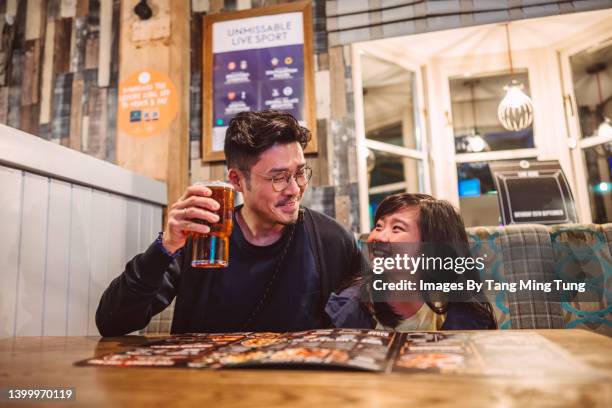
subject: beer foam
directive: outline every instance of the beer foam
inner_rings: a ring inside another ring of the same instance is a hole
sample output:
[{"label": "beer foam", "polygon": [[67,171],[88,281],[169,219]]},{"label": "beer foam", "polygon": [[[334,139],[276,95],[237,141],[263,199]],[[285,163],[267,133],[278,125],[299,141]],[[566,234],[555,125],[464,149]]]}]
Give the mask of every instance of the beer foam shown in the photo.
[{"label": "beer foam", "polygon": [[221,187],[231,189],[233,190],[234,188],[232,184],[219,180],[216,180],[212,181],[199,181],[194,183],[194,185],[200,185],[208,187]]}]

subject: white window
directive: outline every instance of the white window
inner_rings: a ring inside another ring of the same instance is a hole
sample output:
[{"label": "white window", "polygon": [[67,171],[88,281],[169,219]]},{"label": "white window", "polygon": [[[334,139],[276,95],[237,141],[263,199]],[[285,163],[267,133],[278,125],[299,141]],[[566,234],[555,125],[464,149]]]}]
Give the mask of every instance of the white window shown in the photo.
[{"label": "white window", "polygon": [[560,54],[560,62],[563,73],[563,86],[567,120],[570,134],[570,145],[575,173],[578,181],[579,210],[583,219],[597,223],[605,223],[612,222],[612,51],[612,29],[608,26],[601,25],[593,27],[582,36],[567,44]]},{"label": "white window", "polygon": [[426,150],[428,141],[424,130],[423,87],[421,74],[419,66],[404,58],[400,64],[396,62],[397,58],[383,49],[370,49],[356,46],[353,50],[353,71],[356,111],[356,127],[358,135],[360,199],[360,229],[367,232],[372,226],[373,216],[380,201],[389,194],[404,192],[430,192],[429,172]]}]

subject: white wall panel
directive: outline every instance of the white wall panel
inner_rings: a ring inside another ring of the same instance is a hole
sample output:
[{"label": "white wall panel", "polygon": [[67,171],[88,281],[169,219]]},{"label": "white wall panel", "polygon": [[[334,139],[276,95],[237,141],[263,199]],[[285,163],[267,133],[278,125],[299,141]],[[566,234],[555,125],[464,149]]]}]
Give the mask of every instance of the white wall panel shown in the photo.
[{"label": "white wall panel", "polygon": [[22,171],[12,169],[0,166],[0,188],[2,192],[0,196],[0,223],[2,227],[3,243],[0,247],[0,274],[2,281],[0,288],[0,337],[14,336],[15,324],[17,283],[18,271],[21,215],[22,185]]},{"label": "white wall panel", "polygon": [[128,260],[127,251],[127,237],[125,231],[125,227],[127,223],[127,199],[112,194],[109,198],[109,211],[111,215],[109,222],[109,254],[107,274],[107,282],[111,281],[122,273]]},{"label": "white wall panel", "polygon": [[162,207],[158,206],[153,206],[153,216],[152,214],[153,224],[152,222],[153,231],[152,232],[154,237],[156,237],[158,232],[162,231],[164,227],[163,224],[163,212]]},{"label": "white wall panel", "polygon": [[140,242],[140,226],[141,222],[140,217],[140,210],[141,206],[139,202],[131,199],[127,201],[126,216],[127,216],[124,233],[126,237],[126,253],[128,260],[131,259],[140,252],[141,245]]},{"label": "white wall panel", "polygon": [[[123,272],[126,262],[147,248],[161,229],[166,187],[163,183],[139,176],[110,164],[101,165],[100,161],[18,131],[9,134],[7,128],[0,126],[0,204],[0,224],[4,238],[0,250],[0,337],[31,335],[96,335],[95,314],[101,295],[111,281]],[[110,188],[115,182],[122,186],[118,189]],[[53,166],[48,166],[46,161],[53,157]],[[35,144],[35,149],[26,148],[30,142]],[[26,150],[33,155],[22,154]]]},{"label": "white wall panel", "polygon": [[95,324],[95,312],[99,302],[102,292],[108,286],[107,275],[109,252],[110,215],[109,208],[110,201],[108,193],[94,190],[92,196],[91,246],[90,267],[90,276],[88,306],[88,325],[87,334],[92,335],[99,334]]},{"label": "white wall panel", "polygon": [[139,248],[139,252],[142,252],[146,250],[150,244],[154,241],[155,237],[152,232],[153,226],[153,208],[151,204],[145,203],[140,203],[140,216],[139,241],[140,245]]},{"label": "white wall panel", "polygon": [[69,265],[67,322],[67,335],[84,335],[87,331],[89,318],[88,313],[91,248],[92,194],[92,189],[78,186],[73,186],[72,194],[71,209],[72,218],[71,223],[71,247]]},{"label": "white wall panel", "polygon": [[66,317],[67,303],[68,277],[70,253],[70,248],[71,202],[72,186],[68,183],[51,179],[49,189],[49,205],[48,214],[49,218],[47,235],[46,268],[43,311],[44,310],[42,335],[65,335],[67,322]]},{"label": "white wall panel", "polygon": [[48,178],[26,173],[23,180],[23,198],[21,224],[21,236],[19,249],[20,253],[18,271],[16,327],[15,332],[16,336],[29,335],[37,336],[42,334],[44,283],[44,278],[46,267],[46,241],[48,224],[49,182]]}]

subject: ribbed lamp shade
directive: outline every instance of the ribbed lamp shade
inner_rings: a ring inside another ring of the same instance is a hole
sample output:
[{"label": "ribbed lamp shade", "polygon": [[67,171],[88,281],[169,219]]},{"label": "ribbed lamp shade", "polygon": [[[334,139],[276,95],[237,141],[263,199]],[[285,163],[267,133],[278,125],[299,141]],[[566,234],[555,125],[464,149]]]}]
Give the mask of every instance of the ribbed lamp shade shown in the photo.
[{"label": "ribbed lamp shade", "polygon": [[521,84],[514,80],[511,84],[504,87],[506,94],[500,103],[498,110],[498,117],[503,127],[508,130],[513,131],[521,130],[529,127],[533,121],[533,106],[531,98],[523,92]]}]

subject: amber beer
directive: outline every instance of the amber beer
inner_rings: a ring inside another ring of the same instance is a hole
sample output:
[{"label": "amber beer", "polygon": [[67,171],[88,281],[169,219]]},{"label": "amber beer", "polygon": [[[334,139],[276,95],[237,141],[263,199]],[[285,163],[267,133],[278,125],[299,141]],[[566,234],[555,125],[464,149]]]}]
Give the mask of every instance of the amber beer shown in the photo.
[{"label": "amber beer", "polygon": [[199,219],[193,219],[193,221],[210,226],[210,232],[206,234],[191,232],[192,242],[192,266],[196,268],[220,268],[229,266],[229,243],[233,225],[234,199],[234,189],[231,184],[220,181],[197,182],[196,184],[208,187],[212,192],[212,198],[219,203],[220,207],[215,213],[220,217],[218,223],[212,223]]}]

